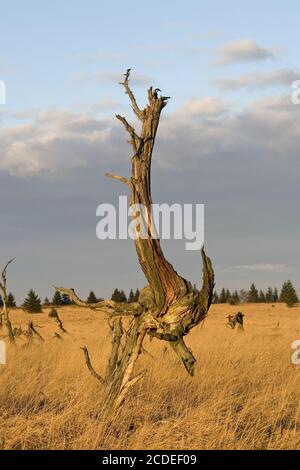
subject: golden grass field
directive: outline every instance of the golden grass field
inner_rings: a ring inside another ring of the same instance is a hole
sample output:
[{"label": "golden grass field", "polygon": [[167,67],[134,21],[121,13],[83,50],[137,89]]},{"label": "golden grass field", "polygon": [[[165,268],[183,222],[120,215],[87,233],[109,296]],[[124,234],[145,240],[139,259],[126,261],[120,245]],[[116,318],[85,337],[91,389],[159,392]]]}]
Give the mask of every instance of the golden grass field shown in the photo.
[{"label": "golden grass field", "polygon": [[164,351],[166,343],[155,340],[146,343],[146,348],[154,357],[145,354],[140,358],[139,369],[148,368],[148,375],[131,391],[116,423],[101,437],[101,424],[99,417],[104,391],[100,383],[91,377],[84,362],[80,346],[87,344],[95,370],[104,373],[110,346],[110,335],[104,314],[74,307],[59,308],[60,315],[71,336],[62,341],[52,339],[56,326],[48,316],[49,309],[38,315],[29,315],[18,309],[10,311],[14,326],[26,325],[30,317],[41,327],[40,332],[46,340],[43,344],[36,344],[27,349],[21,347],[24,340],[20,339],[17,349],[8,348],[6,365],[0,366],[0,437],[5,449],[184,449],[300,449],[300,367],[291,364],[291,343],[300,337],[300,308],[288,309],[283,304],[241,305],[245,318],[245,331],[240,333],[226,328],[226,315],[238,312],[239,307],[224,305],[213,305],[206,321],[192,332],[187,340],[198,360],[195,378],[189,377],[171,350]]}]

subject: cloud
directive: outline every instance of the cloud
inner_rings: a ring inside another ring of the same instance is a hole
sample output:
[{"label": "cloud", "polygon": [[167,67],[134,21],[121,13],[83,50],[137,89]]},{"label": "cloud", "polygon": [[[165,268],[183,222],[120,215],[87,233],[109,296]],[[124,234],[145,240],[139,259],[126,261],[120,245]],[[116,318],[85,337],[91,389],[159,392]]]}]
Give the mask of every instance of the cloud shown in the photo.
[{"label": "cloud", "polygon": [[213,116],[217,117],[224,113],[227,109],[226,105],[220,100],[220,99],[208,96],[200,99],[193,98],[186,101],[172,116],[177,120],[189,120],[194,117],[201,116],[211,117]]},{"label": "cloud", "polygon": [[291,269],[290,267],[284,264],[251,264],[249,265],[226,266],[216,266],[216,269],[220,272],[224,272],[228,273],[238,271],[244,271],[270,273],[285,273],[290,271]]},{"label": "cloud", "polygon": [[115,100],[114,100],[107,96],[103,96],[98,103],[95,104],[92,109],[97,112],[98,111],[102,112],[103,111],[110,111],[119,110],[125,107],[125,105]]},{"label": "cloud", "polygon": [[[43,175],[59,175],[63,177],[78,167],[98,167],[122,161],[126,134],[119,122],[113,119],[103,117],[97,119],[95,115],[98,111],[109,110],[120,108],[119,104],[104,97],[99,104],[94,106],[91,113],[77,113],[66,110],[54,108],[44,111],[31,110],[16,114],[24,123],[0,129],[0,169],[19,177]],[[174,124],[174,137],[176,142],[178,132],[181,127],[197,128],[199,121],[207,119],[215,119],[225,111],[225,105],[215,98],[208,97],[201,99],[191,99],[171,115],[172,119],[162,124],[161,136],[164,136],[164,126],[167,126],[168,140],[172,134],[171,129]],[[163,165],[175,164],[163,159],[159,162]]]},{"label": "cloud", "polygon": [[[242,110],[237,111],[232,107],[227,107],[223,104],[219,105],[219,112],[212,113],[214,102],[217,110],[218,106],[214,99],[206,99],[208,105],[205,113],[205,100],[190,108],[187,103],[178,111],[167,115],[162,122],[159,135],[161,148],[160,159],[165,165],[178,160],[175,165],[178,169],[183,165],[197,166],[205,159],[206,165],[210,165],[209,159],[217,160],[225,165],[231,165],[233,161],[240,167],[246,164],[251,155],[253,168],[259,168],[261,162],[268,161],[270,165],[285,162],[285,170],[291,169],[295,172],[299,171],[300,167],[298,152],[300,133],[299,119],[300,115],[300,106],[292,105],[290,96],[285,96],[253,101]],[[180,158],[184,154],[184,159]]]},{"label": "cloud", "polygon": [[[299,150],[300,128],[299,122],[300,106],[292,105],[290,96],[283,97],[270,97],[254,101],[238,112],[232,107],[213,97],[189,100],[175,111],[164,114],[159,130],[156,150],[158,155],[155,163],[165,168],[197,170],[205,160],[206,172],[215,167],[215,172],[222,172],[224,176],[229,167],[242,174],[244,168],[250,165],[248,172],[263,165],[283,167],[285,172],[291,172],[294,176],[300,173]],[[117,162],[122,162],[125,149],[126,134],[122,126],[113,118],[96,118],[94,113],[74,113],[66,110],[50,109],[48,111],[35,113],[26,123],[12,127],[6,126],[0,129],[0,169],[17,176],[67,174],[77,167],[98,167]],[[106,107],[115,105],[108,101],[101,104]]]},{"label": "cloud", "polygon": [[271,49],[267,49],[260,46],[253,42],[251,39],[245,38],[235,42],[227,44],[217,50],[217,59],[216,63],[219,65],[227,65],[242,62],[253,62],[264,61],[270,59],[275,59],[275,53]]},{"label": "cloud", "polygon": [[124,108],[128,109],[127,108],[124,104],[120,103],[117,101],[112,99],[108,96],[103,96],[100,100],[99,102],[92,106],[92,110],[96,113],[102,113],[106,111],[112,112],[117,111],[119,111]]},{"label": "cloud", "polygon": [[300,72],[292,70],[286,69],[282,69],[280,70],[276,70],[269,73],[254,73],[245,75],[237,78],[224,79],[220,79],[216,82],[220,89],[227,91],[228,90],[253,89],[263,89],[269,87],[290,87],[293,82],[300,79]]},{"label": "cloud", "polygon": [[0,107],[0,122],[2,122],[2,121],[10,116],[10,114],[7,110]]},{"label": "cloud", "polygon": [[[51,175],[57,175],[66,174],[74,168],[90,165],[94,166],[95,162],[102,163],[115,158],[115,149],[118,145],[117,133],[112,132],[112,124],[110,120],[96,120],[93,115],[76,113],[54,109],[50,109],[46,112],[39,112],[32,122],[9,128],[1,128],[0,133],[0,170],[4,170],[12,175],[23,176],[29,176],[42,174]],[[114,140],[110,139],[114,134]]]},{"label": "cloud", "polygon": [[[172,112],[168,106],[164,111],[157,138],[153,163],[153,194],[155,202],[205,203],[205,227],[208,251],[221,269],[216,268],[218,283],[243,287],[253,280],[267,284],[281,283],[290,271],[295,277],[299,272],[299,263],[295,256],[299,242],[298,202],[300,169],[299,155],[300,121],[300,106],[292,105],[290,97],[268,97],[253,101],[242,109],[227,104],[213,97],[206,97],[189,100]],[[57,274],[58,263],[66,279],[73,273],[81,272],[74,268],[74,262],[81,264],[90,276],[82,281],[79,274],[70,283],[88,289],[92,278],[97,278],[100,268],[94,253],[99,252],[100,259],[110,259],[104,271],[102,284],[112,288],[120,256],[134,273],[130,259],[135,260],[131,245],[122,245],[116,258],[116,244],[99,244],[95,237],[95,209],[100,202],[116,202],[119,194],[125,194],[125,188],[100,176],[107,170],[127,176],[130,171],[130,148],[126,143],[127,136],[122,126],[114,119],[96,118],[94,113],[75,113],[61,109],[50,109],[44,112],[24,113],[26,124],[0,128],[0,186],[2,206],[1,243],[3,251],[17,254],[25,267],[28,259],[37,260],[28,279],[29,284],[37,271],[43,273],[45,262],[49,269],[45,282],[39,278],[37,288],[41,288],[43,282],[50,285]],[[167,257],[186,278],[199,280],[199,257],[164,242]],[[23,287],[25,269],[17,282]],[[133,116],[126,112],[131,123]],[[96,260],[92,268],[89,260]]]}]

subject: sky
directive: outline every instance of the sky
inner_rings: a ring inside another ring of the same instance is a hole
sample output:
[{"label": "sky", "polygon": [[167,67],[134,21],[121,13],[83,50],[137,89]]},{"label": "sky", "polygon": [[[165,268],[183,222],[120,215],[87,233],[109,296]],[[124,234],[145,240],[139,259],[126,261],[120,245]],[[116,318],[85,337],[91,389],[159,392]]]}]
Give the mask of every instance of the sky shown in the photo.
[{"label": "sky", "polygon": [[[99,296],[108,297],[116,286],[127,290],[146,285],[131,240],[98,240],[96,236],[96,207],[102,203],[117,203],[119,195],[126,195],[125,187],[104,177],[104,172],[129,175],[131,150],[126,143],[127,136],[115,117],[118,112],[136,125],[128,100],[118,82],[127,68],[132,67],[131,86],[141,107],[145,105],[149,85],[158,86],[171,99],[163,112],[153,159],[152,183],[154,202],[205,204],[205,245],[215,267],[217,288],[247,289],[253,280],[261,288],[281,285],[284,280],[291,279],[300,292],[299,231],[299,176],[300,106],[291,102],[291,84],[300,78],[298,63],[300,4],[295,1],[189,1],[142,2],[138,1],[32,1],[1,2],[0,63],[0,79],[6,83],[6,104],[0,104],[0,265],[15,256],[9,275],[9,287],[21,303],[30,288],[34,288],[41,297],[52,297],[54,284],[74,287],[83,298],[93,289]],[[186,251],[184,241],[163,241],[163,248],[168,258],[182,275],[199,285],[201,281],[201,253]]]}]

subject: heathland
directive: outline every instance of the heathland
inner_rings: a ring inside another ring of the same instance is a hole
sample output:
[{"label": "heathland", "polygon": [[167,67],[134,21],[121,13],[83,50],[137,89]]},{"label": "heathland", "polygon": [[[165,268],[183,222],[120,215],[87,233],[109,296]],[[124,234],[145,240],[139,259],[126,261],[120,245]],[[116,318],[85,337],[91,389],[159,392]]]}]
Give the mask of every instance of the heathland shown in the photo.
[{"label": "heathland", "polygon": [[[3,449],[285,449],[300,449],[300,366],[292,363],[292,343],[300,338],[300,307],[290,308],[281,303],[273,304],[247,304],[239,306],[213,305],[205,322],[193,330],[186,341],[197,358],[197,368],[194,378],[189,377],[165,342],[154,339],[145,343],[146,351],[139,362],[139,369],[147,369],[147,375],[130,392],[116,422],[101,436],[102,425],[99,418],[104,393],[101,384],[91,376],[85,364],[81,346],[87,344],[94,367],[100,374],[104,372],[111,345],[110,331],[104,314],[72,306],[58,308],[59,314],[69,334],[63,340],[55,339],[56,324],[48,315],[50,309],[44,309],[44,313],[30,315],[21,309],[11,309],[11,318],[14,326],[25,328],[31,318],[45,341],[36,341],[29,347],[24,347],[27,339],[20,337],[16,348],[7,347],[7,365],[0,365],[0,441]],[[244,313],[245,328],[243,332],[226,327],[227,315],[236,313],[239,309]]]}]

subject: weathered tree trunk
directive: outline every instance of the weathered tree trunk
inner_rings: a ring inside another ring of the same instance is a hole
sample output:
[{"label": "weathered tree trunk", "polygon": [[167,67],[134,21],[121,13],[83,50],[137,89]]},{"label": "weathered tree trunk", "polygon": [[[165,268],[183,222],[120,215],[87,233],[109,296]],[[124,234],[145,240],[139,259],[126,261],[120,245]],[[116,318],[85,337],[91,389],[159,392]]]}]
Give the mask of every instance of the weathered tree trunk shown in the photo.
[{"label": "weathered tree trunk", "polygon": [[3,321],[6,326],[9,340],[12,345],[15,345],[15,337],[9,314],[9,312],[7,304],[7,289],[6,287],[7,279],[6,275],[8,266],[15,260],[13,259],[7,263],[2,272],[2,282],[0,282],[0,292],[2,293],[3,309]]},{"label": "weathered tree trunk", "polygon": [[110,383],[116,368],[118,365],[120,348],[121,346],[121,341],[123,336],[124,330],[123,332],[122,318],[117,318],[119,319],[114,320],[112,324],[108,323],[112,332],[112,341],[111,352],[107,367],[106,374],[106,379],[107,383]]},{"label": "weathered tree trunk", "polygon": [[124,348],[121,355],[120,360],[111,378],[111,382],[109,384],[107,395],[103,405],[102,416],[104,418],[111,416],[120,406],[122,404],[129,389],[132,386],[140,380],[144,374],[144,372],[132,377],[138,357],[141,352],[142,345],[146,332],[143,328],[139,319],[134,319],[129,329]]},{"label": "weathered tree trunk", "polygon": [[[116,354],[112,360],[115,365],[113,373],[110,373],[110,381],[107,395],[103,409],[103,417],[107,417],[114,413],[122,403],[129,388],[142,377],[143,373],[133,377],[134,368],[140,353],[145,335],[149,335],[168,342],[182,362],[189,374],[193,376],[196,360],[184,341],[184,336],[206,317],[213,298],[214,274],[210,260],[202,248],[203,274],[203,283],[200,292],[176,272],[171,264],[165,259],[160,242],[156,235],[152,210],[151,181],[151,163],[153,150],[161,113],[168,101],[168,97],[161,96],[151,87],[148,91],[148,103],[145,109],[140,109],[129,86],[129,69],[122,84],[129,98],[134,112],[141,123],[141,131],[140,136],[124,117],[117,115],[117,119],[122,122],[130,136],[130,143],[133,149],[131,172],[130,179],[108,173],[106,175],[127,185],[130,190],[130,205],[133,219],[138,221],[135,227],[135,245],[140,265],[149,284],[141,292],[138,302],[131,304],[116,304],[110,301],[99,302],[98,304],[88,304],[80,300],[73,290],[58,288],[62,293],[66,293],[79,305],[85,305],[97,310],[106,310],[111,316],[133,315],[133,318],[121,356],[116,361]],[[141,207],[145,216],[141,224]]]}]

